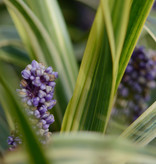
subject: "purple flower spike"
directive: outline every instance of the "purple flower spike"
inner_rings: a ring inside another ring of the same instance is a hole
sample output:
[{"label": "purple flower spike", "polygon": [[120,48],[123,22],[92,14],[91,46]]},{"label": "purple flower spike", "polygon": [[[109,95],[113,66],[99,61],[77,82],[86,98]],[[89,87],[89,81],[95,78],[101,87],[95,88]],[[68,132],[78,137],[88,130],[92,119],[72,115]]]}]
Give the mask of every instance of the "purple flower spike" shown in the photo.
[{"label": "purple flower spike", "polygon": [[[124,114],[124,119],[126,115],[127,116],[125,121],[129,121],[129,123],[131,123],[142,113],[147,109],[147,104],[149,100],[150,96],[150,93],[151,89],[156,87],[156,51],[145,51],[145,48],[141,47],[138,48],[135,48],[129,63],[126,69],[125,73],[123,77],[120,85],[118,89],[118,93],[116,101],[115,106],[116,113]],[[122,116],[123,115],[118,116],[121,118]]]},{"label": "purple flower spike", "polygon": [[[48,112],[47,111],[53,107],[56,103],[56,100],[53,99],[54,90],[56,83],[54,82],[57,77],[58,77],[58,73],[53,71],[52,67],[51,66],[47,68],[42,64],[37,62],[38,61],[33,60],[31,64],[27,65],[27,66],[21,73],[23,78],[20,85],[21,89],[18,89],[17,91],[26,107],[25,111],[27,114],[32,124],[33,129],[36,130],[36,134],[39,135],[39,140],[43,143],[45,144],[51,133],[49,131],[49,127],[54,121],[54,116]],[[8,139],[8,144],[10,145],[10,149],[12,150],[20,144],[22,143],[21,137],[18,137],[18,136],[15,128],[15,134],[17,135],[11,135]]]}]

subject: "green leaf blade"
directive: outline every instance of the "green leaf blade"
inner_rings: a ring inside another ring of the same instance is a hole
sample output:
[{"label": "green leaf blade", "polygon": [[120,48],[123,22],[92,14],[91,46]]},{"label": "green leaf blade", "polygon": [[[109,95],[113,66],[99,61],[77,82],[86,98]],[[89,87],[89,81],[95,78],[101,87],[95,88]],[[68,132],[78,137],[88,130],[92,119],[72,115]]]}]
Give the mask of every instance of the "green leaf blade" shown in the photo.
[{"label": "green leaf blade", "polygon": [[3,63],[1,61],[0,66],[0,81],[2,88],[0,88],[1,90],[3,87],[3,92],[7,98],[7,101],[10,103],[11,107],[9,105],[8,108],[4,108],[6,111],[11,117],[12,121],[16,120],[18,121],[18,125],[22,133],[24,139],[25,147],[27,148],[27,152],[29,156],[29,162],[33,164],[40,163],[40,164],[43,163],[47,164],[49,163],[43,150],[41,144],[40,144],[29,120],[28,117],[24,111],[24,106],[20,103],[15,90],[17,89],[15,87],[13,90],[12,86],[16,86],[16,82],[15,84],[11,77],[15,74],[13,70],[9,67]]},{"label": "green leaf blade", "polygon": [[156,102],[155,102],[135,121],[121,134],[121,137],[123,137],[130,140],[139,145],[144,146],[151,142],[156,136]]},{"label": "green leaf blade", "polygon": [[[44,63],[49,66],[52,66],[55,70],[55,71],[59,72],[59,78],[56,87],[56,93],[55,98],[57,99],[57,103],[54,108],[54,112],[56,119],[55,126],[57,131],[60,129],[62,118],[67,104],[72,95],[75,84],[76,79],[78,70],[75,58],[73,52],[72,48],[63,20],[61,13],[60,15],[60,10],[58,6],[57,1],[30,1],[28,4],[31,6],[29,6],[23,1],[17,1],[5,0],[10,12],[24,42],[24,44],[29,52],[31,59],[34,59]],[[40,12],[41,17],[37,14],[38,7],[37,9],[38,4],[42,8],[44,8],[44,12]],[[55,30],[62,30],[56,35]],[[44,18],[47,22],[43,21]],[[54,6],[54,9],[51,11],[51,10]],[[52,12],[51,15],[48,12]],[[36,4],[32,6],[31,4]],[[52,18],[48,16],[53,16]],[[64,48],[60,47],[63,46]]]},{"label": "green leaf blade", "polygon": [[[101,164],[104,163],[108,164],[109,163],[115,164],[128,163],[135,163],[154,164],[156,161],[156,153],[155,148],[149,147],[145,148],[137,146],[128,141],[121,139],[116,139],[115,137],[105,136],[99,134],[93,133],[86,133],[83,132],[79,133],[75,133],[55,134],[53,137],[52,141],[49,145],[48,149],[46,153],[48,154],[49,160],[55,164],[66,164],[64,163],[71,164],[77,164],[81,163],[84,164],[97,163]],[[24,152],[14,152],[16,153],[6,155],[5,160],[6,164],[16,164],[18,163],[25,164],[26,158],[23,153]],[[13,158],[16,156],[18,158]]]},{"label": "green leaf blade", "polygon": [[152,0],[147,0],[149,1],[143,0],[139,0],[137,1],[132,1],[132,5],[130,13],[130,17],[129,19],[128,26],[124,43],[119,62],[119,69],[117,77],[116,87],[115,92],[116,94],[117,89],[123,75],[129,60],[135,47],[136,43],[138,39],[144,24],[152,6],[154,1]]},{"label": "green leaf blade", "polygon": [[146,21],[144,26],[145,30],[149,33],[156,43],[156,29],[155,31],[156,27],[156,20],[155,16],[150,16],[146,19],[148,20]]},{"label": "green leaf blade", "polygon": [[[118,70],[118,60],[116,54],[116,48],[111,14],[109,10],[104,11],[105,5],[108,6],[107,1],[102,1],[102,2],[97,11],[97,14],[95,18],[94,23],[91,30],[90,35],[86,49],[82,62],[77,82],[73,97],[67,108],[67,110],[62,127],[62,131],[79,130],[91,130],[96,131],[105,132],[110,116],[111,111],[113,103],[114,93],[116,78],[116,73]],[[129,4],[125,3],[126,7]]]}]

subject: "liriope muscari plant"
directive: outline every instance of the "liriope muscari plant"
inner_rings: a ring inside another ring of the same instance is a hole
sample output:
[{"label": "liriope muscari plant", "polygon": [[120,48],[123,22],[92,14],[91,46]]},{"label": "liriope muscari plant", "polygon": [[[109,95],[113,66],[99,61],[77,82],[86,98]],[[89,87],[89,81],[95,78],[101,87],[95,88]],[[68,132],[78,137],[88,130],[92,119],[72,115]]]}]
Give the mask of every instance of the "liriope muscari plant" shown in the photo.
[{"label": "liriope muscari plant", "polygon": [[134,51],[127,67],[124,75],[118,89],[118,92],[116,100],[114,112],[114,116],[118,115],[121,116],[121,114],[127,115],[127,116],[126,120],[128,117],[130,123],[137,119],[147,108],[147,103],[150,99],[150,93],[151,89],[155,88],[156,84],[156,52],[154,51],[146,51],[144,47],[139,47],[134,49]]},{"label": "liriope muscari plant", "polygon": [[[49,126],[54,122],[54,117],[52,113],[51,115],[49,111],[53,108],[56,103],[56,99],[53,99],[54,94],[54,90],[56,83],[54,82],[57,77],[58,79],[58,73],[53,71],[52,67],[51,66],[46,68],[42,63],[38,63],[37,61],[33,60],[31,64],[27,65],[27,66],[21,73],[23,78],[21,81],[20,85],[21,89],[17,89],[18,95],[21,97],[22,101],[25,105],[25,110],[28,116],[33,128],[36,132],[36,133],[39,137],[40,142],[43,144],[47,143],[48,139],[51,134],[49,130]],[[18,126],[16,123],[15,129],[12,133],[8,138],[8,143],[10,146],[9,150],[13,150],[20,144],[22,144],[23,140],[18,128]]]}]

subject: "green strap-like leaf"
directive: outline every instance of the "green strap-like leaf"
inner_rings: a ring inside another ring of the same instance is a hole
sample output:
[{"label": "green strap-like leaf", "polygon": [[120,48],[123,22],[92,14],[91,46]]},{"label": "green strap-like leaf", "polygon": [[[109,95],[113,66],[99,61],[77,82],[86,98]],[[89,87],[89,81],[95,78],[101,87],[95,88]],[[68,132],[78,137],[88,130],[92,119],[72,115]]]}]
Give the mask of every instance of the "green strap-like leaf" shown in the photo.
[{"label": "green strap-like leaf", "polygon": [[[53,38],[49,33],[46,26],[41,23],[39,19],[27,5],[24,1],[20,1],[16,0],[15,1],[9,0],[5,0],[10,12],[26,46],[31,56],[31,59],[35,59],[48,65],[54,67],[55,71],[59,72],[59,78],[57,82],[56,89],[56,93],[55,97],[57,100],[57,104],[54,109],[55,121],[56,128],[59,129],[61,124],[62,119],[65,108],[68,102],[71,97],[75,83],[76,77],[77,68],[76,63],[71,50],[70,43],[69,44],[68,39],[65,29],[64,24],[62,21],[61,15],[58,13],[60,12],[56,1],[51,1],[52,4],[49,5],[50,1],[32,1],[37,7],[39,2],[41,4],[41,8],[47,6],[44,8],[44,12],[48,12],[49,15],[51,10],[53,19],[48,21],[48,30],[51,26],[51,30],[59,30],[57,29],[63,30],[63,34],[66,36],[61,36],[61,30],[59,34],[57,31],[57,36],[54,35]],[[66,51],[60,47],[66,47]],[[33,9],[34,11],[39,10],[39,8]],[[45,19],[50,16],[44,15]],[[54,16],[58,14],[58,18]],[[55,23],[54,25],[49,22]],[[59,42],[62,41],[62,43]],[[66,58],[66,60],[63,59]]]},{"label": "green strap-like leaf", "polygon": [[14,46],[21,47],[23,48],[22,44],[18,35],[17,32],[14,27],[10,26],[0,26],[0,48],[6,46]]},{"label": "green strap-like leaf", "polygon": [[[90,35],[84,56],[82,62],[74,93],[72,98],[67,108],[63,122],[62,127],[62,131],[81,130],[87,130],[100,131],[105,132],[107,127],[111,112],[113,104],[113,100],[120,80],[131,55],[133,49],[138,38],[139,33],[148,14],[153,2],[152,0],[146,1],[147,0],[129,1],[110,1],[104,0],[98,9],[90,34]],[[120,19],[120,23],[116,22],[116,19]],[[114,48],[114,40],[115,42],[115,51]]]},{"label": "green strap-like leaf", "polygon": [[135,47],[136,43],[138,39],[144,24],[151,8],[154,1],[155,0],[132,0],[131,10],[130,12],[130,16],[128,24],[128,26],[124,43],[122,50],[120,59],[119,63],[119,69],[117,77],[116,87],[115,91],[115,93],[121,80],[128,63],[129,60]]},{"label": "green strap-like leaf", "polygon": [[[109,136],[107,137],[94,133],[84,133],[80,133],[58,134],[54,134],[52,140],[51,144],[49,144],[49,146],[46,152],[51,162],[55,164],[95,164],[93,163],[102,164],[116,164],[133,163],[137,164],[141,163],[148,164],[155,164],[156,160],[156,149],[154,148],[149,147],[145,148],[139,147],[125,140],[118,139]],[[17,151],[19,152],[14,152],[6,155],[4,159],[4,161],[8,164],[18,164],[16,163],[25,164],[26,158],[26,157],[22,151]]]},{"label": "green strap-like leaf", "polygon": [[25,51],[24,47],[20,39],[16,30],[13,26],[0,26],[0,60],[2,60],[13,64],[16,65],[20,66],[24,68],[30,61],[28,56]]},{"label": "green strap-like leaf", "polygon": [[156,43],[156,13],[155,16],[150,16],[148,17],[146,22],[145,23],[144,27],[154,40]]},{"label": "green strap-like leaf", "polygon": [[[12,117],[12,121],[17,120],[19,128],[20,128],[24,138],[24,143],[27,149],[27,150],[29,157],[29,162],[33,164],[39,163],[37,164],[43,164],[43,163],[47,164],[48,162],[43,151],[38,139],[37,138],[31,125],[30,124],[28,117],[25,113],[24,111],[24,107],[19,102],[18,96],[16,92],[16,88],[13,88],[13,86],[16,87],[16,83],[13,82],[13,73],[14,74],[13,70],[9,67],[0,62],[0,82],[2,86],[4,97],[7,98],[7,103],[10,103],[11,107],[5,108],[3,109],[7,110],[6,113],[9,113]],[[16,80],[15,78],[14,81]]]},{"label": "green strap-like leaf", "polygon": [[24,50],[20,48],[7,46],[8,47],[4,47],[0,49],[0,60],[16,65],[22,67],[20,68],[25,68],[28,63],[30,63],[30,59],[29,58]]},{"label": "green strap-like leaf", "polygon": [[112,22],[111,15],[111,13],[109,9],[109,5],[107,0],[101,0],[101,3],[103,15],[105,23],[106,28],[105,26],[107,32],[108,38],[109,43],[112,57],[113,64],[114,64],[116,52],[116,48],[114,34]]},{"label": "green strap-like leaf", "polygon": [[146,145],[153,140],[156,136],[156,102],[155,102],[135,121],[121,134],[121,138],[122,137],[129,139],[135,143],[137,143],[139,145],[144,146]]},{"label": "green strap-like leaf", "polygon": [[45,28],[46,28],[58,51],[65,69],[67,73],[69,80],[70,82],[71,80],[71,85],[72,89],[74,89],[77,76],[78,72],[77,64],[75,59],[73,50],[72,46],[66,27],[63,17],[63,16],[57,2],[57,0],[32,0],[24,0],[30,7],[32,10],[42,23]]},{"label": "green strap-like leaf", "polygon": [[[98,9],[90,34],[87,45],[82,62],[74,94],[67,108],[64,119],[62,127],[62,131],[79,130],[84,130],[105,131],[109,120],[112,107],[113,104],[114,92],[116,81],[118,68],[119,52],[117,56],[116,52],[119,51],[117,46],[119,43],[115,44],[115,41],[119,39],[114,37],[114,29],[115,24],[112,21],[112,15],[110,5],[107,0],[102,2]],[[126,2],[119,1],[124,4],[122,8],[120,6],[120,12],[124,11],[127,19],[128,19],[130,7],[129,5],[130,1],[124,1]],[[125,33],[127,25],[118,27],[119,31],[123,30],[123,33]],[[121,41],[120,45],[124,45],[123,44],[124,37],[121,37]],[[125,16],[121,22],[127,24],[127,20],[125,23]],[[112,3],[118,3],[118,2],[112,1]],[[117,14],[116,12],[113,13]]]},{"label": "green strap-like leaf", "polygon": [[[8,143],[7,145],[6,138],[8,137],[9,133],[9,127],[7,122],[6,119],[3,109],[2,109],[0,105],[0,135],[1,133],[0,138],[0,142],[1,140],[0,145],[0,155],[4,153],[8,148]],[[2,92],[1,91],[0,98],[0,102],[1,104],[1,99],[2,95],[1,97]]]}]

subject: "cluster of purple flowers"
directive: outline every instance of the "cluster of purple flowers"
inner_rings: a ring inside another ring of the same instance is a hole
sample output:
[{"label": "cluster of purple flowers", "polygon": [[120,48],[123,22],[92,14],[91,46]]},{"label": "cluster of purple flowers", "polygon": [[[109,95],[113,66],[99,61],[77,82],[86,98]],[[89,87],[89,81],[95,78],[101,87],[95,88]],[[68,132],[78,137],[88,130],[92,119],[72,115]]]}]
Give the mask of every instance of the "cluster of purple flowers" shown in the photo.
[{"label": "cluster of purple flowers", "polygon": [[146,52],[144,48],[140,47],[135,49],[130,60],[118,89],[118,92],[115,105],[115,113],[118,112],[119,116],[121,113],[127,116],[126,120],[129,119],[129,123],[133,122],[136,118],[137,118],[146,110],[147,106],[147,102],[149,101],[150,97],[150,92],[152,88],[155,88],[156,84],[156,55],[154,51],[152,51]]},{"label": "cluster of purple flowers", "polygon": [[7,141],[8,143],[9,146],[10,144],[9,150],[11,151],[15,149],[18,145],[22,144],[22,136],[19,136],[21,135],[17,132],[17,128],[15,132],[14,130],[11,135],[12,136],[9,136]]},{"label": "cluster of purple flowers", "polygon": [[[22,102],[25,103],[25,110],[33,127],[36,131],[36,132],[40,139],[41,143],[45,144],[47,141],[51,133],[49,131],[49,127],[54,121],[54,116],[48,111],[53,108],[56,103],[56,99],[53,99],[54,92],[54,88],[56,84],[55,82],[54,82],[57,77],[58,79],[58,73],[53,71],[52,67],[48,67],[46,68],[43,64],[36,62],[38,61],[33,60],[32,63],[27,66],[21,73],[23,78],[20,85],[21,89],[17,89],[18,95],[22,98]],[[18,138],[13,135],[11,135],[8,139],[8,144],[13,147],[14,147],[19,144],[18,139],[20,138]]]}]

